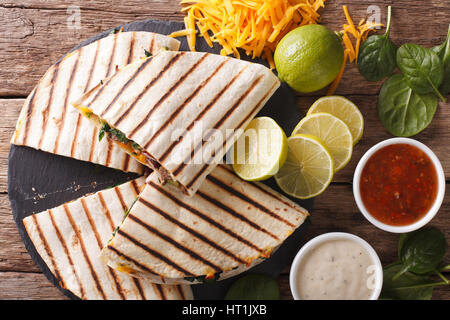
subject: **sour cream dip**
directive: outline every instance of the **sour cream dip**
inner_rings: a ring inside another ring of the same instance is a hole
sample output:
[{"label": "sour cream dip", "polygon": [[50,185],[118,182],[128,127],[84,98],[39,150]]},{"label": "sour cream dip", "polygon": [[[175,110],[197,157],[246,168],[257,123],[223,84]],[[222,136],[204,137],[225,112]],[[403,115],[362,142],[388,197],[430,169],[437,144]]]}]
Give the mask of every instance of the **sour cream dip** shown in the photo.
[{"label": "sour cream dip", "polygon": [[347,233],[328,233],[313,239],[303,246],[295,258],[290,271],[290,284],[292,293],[295,299],[306,300],[374,300],[378,298],[382,285],[382,270],[380,260],[371,246],[361,238]]}]

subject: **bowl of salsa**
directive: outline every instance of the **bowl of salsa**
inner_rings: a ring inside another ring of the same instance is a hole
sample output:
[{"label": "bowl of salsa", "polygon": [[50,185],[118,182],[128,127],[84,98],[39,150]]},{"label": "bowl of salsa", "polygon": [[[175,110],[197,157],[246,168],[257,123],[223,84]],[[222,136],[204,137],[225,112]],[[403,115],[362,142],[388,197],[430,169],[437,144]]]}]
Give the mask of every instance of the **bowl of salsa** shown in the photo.
[{"label": "bowl of salsa", "polygon": [[419,229],[430,221],[437,213],[442,203],[445,192],[445,176],[441,163],[433,151],[423,144],[415,140],[407,138],[393,138],[381,142],[369,149],[360,160],[354,174],[353,185],[353,192],[357,206],[364,216],[373,224],[379,228],[389,232],[400,233],[410,232]]}]

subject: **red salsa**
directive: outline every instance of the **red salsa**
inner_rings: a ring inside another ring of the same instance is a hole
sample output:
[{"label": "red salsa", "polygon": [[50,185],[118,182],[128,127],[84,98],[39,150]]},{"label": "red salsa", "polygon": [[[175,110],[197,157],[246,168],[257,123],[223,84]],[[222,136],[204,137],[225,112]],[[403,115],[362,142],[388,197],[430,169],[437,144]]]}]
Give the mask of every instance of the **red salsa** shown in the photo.
[{"label": "red salsa", "polygon": [[414,146],[407,144],[393,144],[380,149],[370,157],[362,171],[360,182],[360,193],[364,206],[373,217],[383,223],[394,226],[402,226],[409,225],[421,219],[431,208],[436,198],[438,189],[438,178],[434,165],[426,153]]}]

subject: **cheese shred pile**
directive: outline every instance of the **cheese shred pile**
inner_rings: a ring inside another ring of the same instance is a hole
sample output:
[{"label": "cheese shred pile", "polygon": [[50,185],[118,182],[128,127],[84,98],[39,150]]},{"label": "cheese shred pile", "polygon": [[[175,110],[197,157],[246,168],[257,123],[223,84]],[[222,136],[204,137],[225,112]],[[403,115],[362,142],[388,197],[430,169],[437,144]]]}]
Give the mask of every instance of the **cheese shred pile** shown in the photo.
[{"label": "cheese shred pile", "polygon": [[[327,95],[333,95],[339,84],[341,79],[344,72],[347,61],[351,63],[356,62],[358,57],[360,45],[366,40],[370,32],[376,30],[373,30],[377,27],[381,27],[385,25],[377,23],[371,22],[367,22],[363,18],[356,27],[349,13],[347,6],[343,5],[343,9],[347,22],[348,23],[343,25],[343,30],[341,30],[342,38],[345,50],[344,53],[344,62],[340,71],[336,78],[330,86],[328,90]],[[353,38],[354,42],[352,42],[351,37]]]},{"label": "cheese shred pile", "polygon": [[243,49],[247,55],[256,58],[262,57],[267,60],[271,68],[275,68],[273,60],[273,54],[279,41],[291,30],[306,24],[317,24],[320,19],[318,10],[324,6],[325,0],[182,0],[180,4],[184,5],[182,11],[187,13],[184,22],[185,26],[184,30],[174,32],[169,36],[174,37],[186,36],[191,51],[195,51],[197,30],[211,48],[215,42],[221,45],[221,55],[233,55],[237,58],[241,58],[238,48]]}]

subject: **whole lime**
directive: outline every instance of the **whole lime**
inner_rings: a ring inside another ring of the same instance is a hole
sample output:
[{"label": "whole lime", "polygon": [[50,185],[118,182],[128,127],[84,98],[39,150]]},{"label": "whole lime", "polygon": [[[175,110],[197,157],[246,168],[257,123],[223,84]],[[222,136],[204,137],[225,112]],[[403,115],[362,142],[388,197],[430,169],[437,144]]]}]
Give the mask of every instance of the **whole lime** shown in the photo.
[{"label": "whole lime", "polygon": [[307,93],[319,90],[327,86],[337,77],[344,60],[344,50],[340,39],[332,30],[320,25],[306,25],[295,29],[286,34],[279,43],[275,52],[274,59],[280,80],[287,83],[291,87],[298,92]]}]

